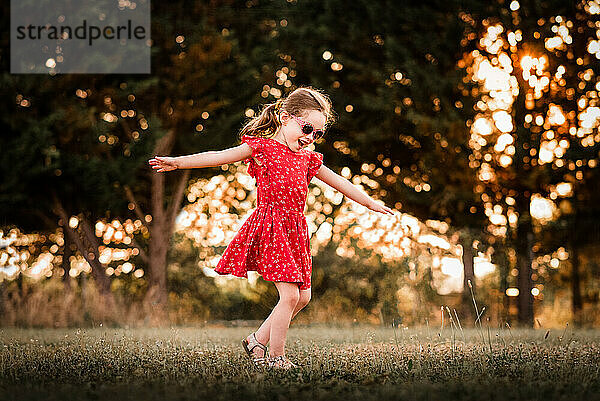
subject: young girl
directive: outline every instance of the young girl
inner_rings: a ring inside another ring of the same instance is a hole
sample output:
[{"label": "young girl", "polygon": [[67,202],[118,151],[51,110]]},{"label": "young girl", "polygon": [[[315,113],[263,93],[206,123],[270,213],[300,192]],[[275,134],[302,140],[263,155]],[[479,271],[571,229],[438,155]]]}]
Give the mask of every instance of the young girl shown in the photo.
[{"label": "young girl", "polygon": [[[229,274],[247,278],[247,271],[253,270],[258,272],[264,280],[273,281],[279,294],[279,301],[257,331],[242,340],[242,346],[255,363],[272,367],[287,369],[297,366],[285,356],[285,344],[287,332],[292,318],[308,303],[311,297],[311,276],[312,266],[307,225],[304,213],[309,183],[315,176],[351,199],[374,211],[386,214],[395,214],[390,208],[378,203],[360,190],[347,180],[323,165],[323,154],[307,149],[308,145],[324,136],[326,125],[333,120],[333,111],[328,97],[316,89],[309,87],[301,87],[264,108],[261,113],[246,124],[240,132],[242,145],[220,151],[211,151],[177,157],[155,157],[148,162],[157,173],[180,169],[209,167],[241,161],[248,164],[248,173],[256,179],[258,190],[257,208],[244,223],[223,254],[215,270],[218,274]],[[270,349],[268,353],[266,346],[270,341]]]}]

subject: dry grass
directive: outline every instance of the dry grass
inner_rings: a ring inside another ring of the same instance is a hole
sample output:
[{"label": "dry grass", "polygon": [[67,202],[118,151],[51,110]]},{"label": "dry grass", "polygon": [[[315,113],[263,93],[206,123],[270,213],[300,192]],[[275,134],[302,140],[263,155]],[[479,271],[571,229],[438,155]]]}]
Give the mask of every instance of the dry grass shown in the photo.
[{"label": "dry grass", "polygon": [[439,328],[390,329],[362,326],[337,327],[293,326],[289,331],[287,355],[302,366],[295,372],[274,372],[252,367],[238,341],[252,329],[216,327],[156,329],[0,329],[0,399],[64,399],[75,400],[107,398],[141,400],[163,399],[167,397],[223,399],[278,399],[282,398],[337,399],[359,398],[363,400],[413,399],[507,400],[512,399],[599,399],[600,373],[597,362],[600,358],[599,331],[558,331],[534,330],[490,330],[489,342],[483,343],[479,330],[467,329],[458,334],[446,328],[441,334]]},{"label": "dry grass", "polygon": [[83,295],[81,288],[74,282],[71,289],[67,291],[60,280],[47,280],[44,286],[41,286],[26,282],[22,291],[15,286],[11,286],[0,293],[1,317],[0,326],[9,327],[43,328],[48,327],[56,328],[79,327],[86,326],[91,327],[99,325],[103,321],[105,326],[122,327],[126,325],[135,326],[142,326],[144,313],[142,306],[138,303],[125,301],[118,294],[114,294],[117,307],[111,308],[107,306],[94,285],[87,285]]}]

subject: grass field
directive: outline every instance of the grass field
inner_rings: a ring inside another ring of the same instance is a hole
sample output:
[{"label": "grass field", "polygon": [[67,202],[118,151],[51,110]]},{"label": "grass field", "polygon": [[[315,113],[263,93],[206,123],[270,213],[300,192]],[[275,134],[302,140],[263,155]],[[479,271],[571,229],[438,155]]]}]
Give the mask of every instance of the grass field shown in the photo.
[{"label": "grass field", "polygon": [[289,332],[286,353],[291,360],[303,366],[291,372],[266,371],[252,366],[239,343],[253,328],[216,327],[155,329],[60,329],[52,330],[0,329],[0,400],[69,400],[106,399],[115,400],[203,399],[218,400],[279,400],[296,399],[319,400],[517,400],[600,400],[600,332],[593,330],[489,330],[465,329],[464,333],[446,328],[440,335],[439,328],[409,328],[292,326]]}]

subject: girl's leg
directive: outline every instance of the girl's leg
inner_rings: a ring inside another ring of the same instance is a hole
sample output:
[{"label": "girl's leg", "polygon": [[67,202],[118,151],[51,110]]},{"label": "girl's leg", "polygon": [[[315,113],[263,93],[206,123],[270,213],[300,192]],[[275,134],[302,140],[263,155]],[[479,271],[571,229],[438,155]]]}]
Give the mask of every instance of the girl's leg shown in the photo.
[{"label": "girl's leg", "polygon": [[[299,300],[299,290],[297,284],[284,282],[274,282],[279,294],[279,300],[266,320],[270,320],[269,337],[271,340],[270,356],[284,355],[285,340],[293,312]],[[265,323],[264,322],[259,330],[262,333],[256,332],[256,337],[259,342],[266,344],[264,336]]]},{"label": "girl's leg", "polygon": [[[267,345],[270,339],[271,329],[271,325],[272,317],[275,311],[275,308],[271,313],[265,320],[259,328],[255,333],[257,340],[261,343]],[[308,304],[311,298],[311,288],[304,290],[299,290],[299,299],[291,315],[292,320],[298,312]],[[262,351],[255,347],[255,352],[257,352],[257,356],[264,356]]]}]

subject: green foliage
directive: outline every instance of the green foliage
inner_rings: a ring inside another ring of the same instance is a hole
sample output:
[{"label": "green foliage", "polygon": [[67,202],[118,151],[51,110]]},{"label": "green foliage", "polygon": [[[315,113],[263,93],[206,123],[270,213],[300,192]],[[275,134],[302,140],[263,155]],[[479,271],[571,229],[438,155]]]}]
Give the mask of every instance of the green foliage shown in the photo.
[{"label": "green foliage", "polygon": [[264,319],[276,303],[278,298],[277,292],[272,283],[259,279],[255,287],[249,286],[246,280],[235,278],[237,286],[232,289],[220,288],[211,277],[206,276],[198,265],[199,257],[199,248],[193,245],[192,241],[180,235],[175,235],[172,248],[169,256],[170,264],[168,268],[168,286],[170,302],[170,308],[177,317],[176,323],[195,323],[210,320],[234,320],[238,319],[251,320]]},{"label": "green foliage", "polygon": [[405,258],[392,262],[384,262],[379,254],[361,248],[354,243],[355,256],[351,257],[342,257],[336,254],[336,245],[332,242],[313,257],[313,300],[307,309],[314,314],[315,318],[325,318],[324,313],[329,313],[332,320],[326,319],[326,321],[347,321],[352,320],[378,322],[387,325],[395,319],[401,319],[407,324],[424,322],[424,318],[429,316],[429,309],[426,305],[437,300],[430,280],[424,279],[407,285],[412,288],[410,295],[415,296],[414,300],[405,299],[397,290],[408,282],[409,262],[411,258]]}]

